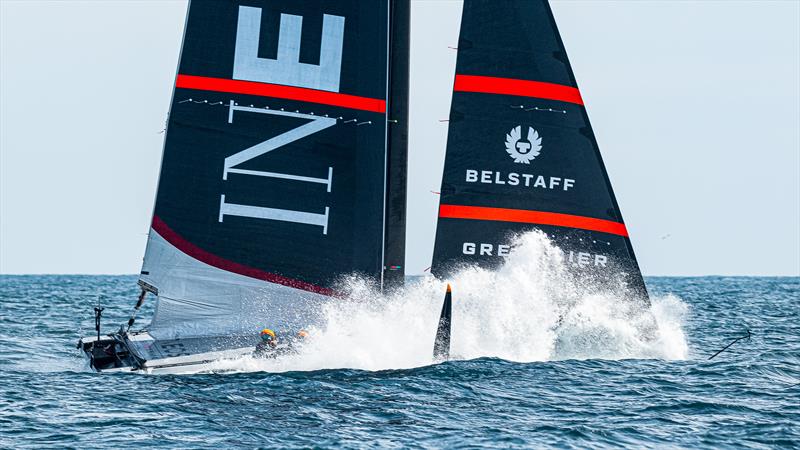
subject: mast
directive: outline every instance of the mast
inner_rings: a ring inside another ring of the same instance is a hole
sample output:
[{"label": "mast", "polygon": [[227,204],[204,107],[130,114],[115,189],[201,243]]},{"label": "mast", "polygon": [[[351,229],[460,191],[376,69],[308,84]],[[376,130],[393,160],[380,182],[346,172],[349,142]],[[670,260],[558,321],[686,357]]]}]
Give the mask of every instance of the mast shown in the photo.
[{"label": "mast", "polygon": [[388,98],[387,137],[388,148],[387,167],[383,280],[383,290],[390,290],[403,285],[405,269],[407,187],[409,80],[410,30],[410,0],[390,0],[389,94]]}]

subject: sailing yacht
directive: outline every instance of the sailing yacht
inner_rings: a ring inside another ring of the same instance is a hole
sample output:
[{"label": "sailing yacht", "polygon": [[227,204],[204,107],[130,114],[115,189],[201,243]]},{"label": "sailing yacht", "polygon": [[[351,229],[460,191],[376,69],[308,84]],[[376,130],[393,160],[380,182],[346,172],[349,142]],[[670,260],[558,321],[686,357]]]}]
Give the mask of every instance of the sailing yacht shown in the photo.
[{"label": "sailing yacht", "polygon": [[[293,332],[318,321],[321,307],[339,297],[342,278],[354,275],[372,281],[386,291],[399,287],[404,279],[408,130],[410,1],[308,0],[287,3],[270,0],[234,0],[223,2],[194,1],[189,4],[165,141],[156,201],[139,281],[141,293],[129,321],[116,332],[102,336],[97,312],[97,335],[79,340],[95,371],[171,372],[251,353],[266,322]],[[442,279],[462,265],[499,266],[510,252],[513,235],[536,229],[544,231],[564,250],[568,264],[578,270],[589,270],[647,300],[647,293],[579,91],[547,0],[464,0],[432,268],[432,273]],[[157,299],[151,323],[136,332],[132,328],[139,308],[149,295]]]}]

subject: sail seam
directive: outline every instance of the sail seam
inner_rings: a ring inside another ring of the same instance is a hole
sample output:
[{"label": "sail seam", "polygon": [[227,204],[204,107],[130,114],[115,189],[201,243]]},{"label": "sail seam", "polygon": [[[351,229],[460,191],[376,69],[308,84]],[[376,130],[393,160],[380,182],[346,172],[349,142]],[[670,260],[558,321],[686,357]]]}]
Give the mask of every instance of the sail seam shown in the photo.
[{"label": "sail seam", "polygon": [[221,92],[286,99],[334,106],[386,114],[386,104],[385,100],[326,91],[265,83],[179,74],[176,81],[176,88]]},{"label": "sail seam", "polygon": [[152,229],[168,242],[187,255],[199,261],[222,270],[257,279],[327,296],[335,296],[335,291],[302,281],[267,272],[222,258],[198,247],[181,236],[173,230],[157,216],[153,216]]},{"label": "sail seam", "polygon": [[454,85],[454,92],[470,92],[494,94],[501,94],[553,100],[583,105],[583,101],[577,88],[569,86],[544,82],[528,80],[482,76],[456,74]]},{"label": "sail seam", "polygon": [[524,223],[556,226],[600,232],[628,237],[627,229],[623,223],[588,217],[558,213],[529,210],[442,204],[439,211],[439,218],[449,218]]}]

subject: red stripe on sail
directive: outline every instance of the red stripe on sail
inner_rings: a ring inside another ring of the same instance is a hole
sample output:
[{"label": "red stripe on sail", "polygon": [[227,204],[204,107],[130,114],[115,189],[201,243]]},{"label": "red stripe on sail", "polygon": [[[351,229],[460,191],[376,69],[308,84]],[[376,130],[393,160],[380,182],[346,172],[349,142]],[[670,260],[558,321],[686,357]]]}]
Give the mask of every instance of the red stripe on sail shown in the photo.
[{"label": "red stripe on sail", "polygon": [[517,79],[456,74],[455,78],[454,91],[459,92],[469,92],[510,95],[554,100],[583,105],[583,101],[577,88],[569,86],[551,83]]},{"label": "red stripe on sail", "polygon": [[549,225],[600,232],[628,237],[627,229],[623,223],[581,216],[557,213],[527,210],[442,204],[439,210],[439,218],[447,218],[466,219]]},{"label": "red stripe on sail", "polygon": [[173,230],[157,216],[153,217],[152,228],[162,237],[181,251],[191,257],[214,267],[241,275],[273,283],[328,296],[335,296],[334,290],[321,287],[302,281],[267,272],[231,261],[208,252],[198,247],[185,239]]},{"label": "red stripe on sail", "polygon": [[277,98],[315,103],[373,112],[386,113],[386,100],[351,95],[319,90],[273,84],[247,81],[216,78],[178,74],[176,81],[176,88],[232,93]]}]

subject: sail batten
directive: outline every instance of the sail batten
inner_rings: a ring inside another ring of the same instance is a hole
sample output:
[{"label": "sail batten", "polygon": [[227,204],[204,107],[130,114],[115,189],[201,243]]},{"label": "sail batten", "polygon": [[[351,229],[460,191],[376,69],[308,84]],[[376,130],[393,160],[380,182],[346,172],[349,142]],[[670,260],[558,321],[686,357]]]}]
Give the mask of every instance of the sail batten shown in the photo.
[{"label": "sail batten", "polygon": [[387,102],[383,99],[364,97],[320,90],[265,83],[179,74],[176,83],[176,88],[250,95],[261,97],[268,97],[314,103],[385,114]]},{"label": "sail batten", "polygon": [[577,88],[569,86],[538,81],[485,76],[456,74],[454,84],[454,92],[470,92],[492,94],[500,94],[560,101],[583,105],[583,101]]},{"label": "sail batten", "polygon": [[544,225],[554,226],[592,231],[627,237],[628,233],[623,223],[589,217],[540,211],[488,207],[440,204],[439,217],[444,218],[466,219]]}]

